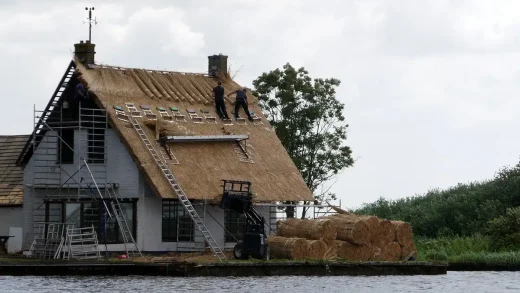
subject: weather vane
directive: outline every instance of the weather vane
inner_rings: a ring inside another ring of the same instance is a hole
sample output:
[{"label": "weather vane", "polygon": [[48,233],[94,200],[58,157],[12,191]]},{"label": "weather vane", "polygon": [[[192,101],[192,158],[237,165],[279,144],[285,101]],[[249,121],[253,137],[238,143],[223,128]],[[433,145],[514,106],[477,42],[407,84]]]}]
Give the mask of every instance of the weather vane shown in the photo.
[{"label": "weather vane", "polygon": [[89,43],[91,43],[91,37],[92,23],[97,24],[96,18],[92,19],[92,12],[94,9],[94,7],[85,7],[85,11],[86,9],[89,13],[89,16],[86,22],[87,23],[89,24]]}]

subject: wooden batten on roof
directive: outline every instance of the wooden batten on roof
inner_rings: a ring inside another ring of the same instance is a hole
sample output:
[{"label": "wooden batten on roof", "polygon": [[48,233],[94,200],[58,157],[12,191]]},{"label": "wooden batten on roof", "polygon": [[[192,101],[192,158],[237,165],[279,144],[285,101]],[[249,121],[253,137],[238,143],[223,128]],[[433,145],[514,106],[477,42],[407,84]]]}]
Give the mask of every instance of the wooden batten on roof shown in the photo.
[{"label": "wooden batten on roof", "polygon": [[[217,118],[212,100],[212,88],[217,85],[217,79],[206,74],[187,74],[172,72],[141,70],[106,66],[85,66],[78,62],[77,67],[82,82],[88,84],[91,95],[100,108],[108,109],[111,124],[125,145],[154,192],[164,198],[178,198],[135,130],[130,124],[117,118],[113,106],[124,106],[131,101],[138,109],[142,105],[147,105],[158,116],[157,107],[166,108],[175,107],[186,116],[187,123],[179,123],[190,135],[208,136],[231,134],[248,136],[247,149],[251,158],[251,163],[239,160],[231,142],[172,143],[171,147],[179,163],[168,165],[187,196],[191,199],[218,201],[221,195],[221,180],[226,179],[251,181],[256,202],[313,200],[312,194],[305,184],[301,175],[279,140],[274,130],[260,114],[264,124],[255,126],[253,123],[225,125],[220,121],[216,123],[194,123],[190,118],[186,109],[193,109],[202,117],[201,111],[208,111]],[[218,74],[227,93],[242,88],[225,73]],[[144,118],[137,118],[149,139],[153,141],[157,134],[155,127],[156,123],[144,123]],[[249,109],[257,114],[262,112],[258,105],[256,97],[248,93]],[[230,117],[234,106],[227,101],[227,110]],[[241,116],[245,118],[245,113],[240,109]]]}]

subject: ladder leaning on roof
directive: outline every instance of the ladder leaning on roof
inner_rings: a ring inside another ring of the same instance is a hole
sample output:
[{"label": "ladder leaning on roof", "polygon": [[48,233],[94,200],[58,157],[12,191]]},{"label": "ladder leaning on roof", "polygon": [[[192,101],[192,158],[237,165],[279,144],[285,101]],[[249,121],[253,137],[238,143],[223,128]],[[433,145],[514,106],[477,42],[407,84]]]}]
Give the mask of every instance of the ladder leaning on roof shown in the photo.
[{"label": "ladder leaning on roof", "polygon": [[200,230],[215,256],[221,261],[226,259],[226,256],[218,245],[200,217],[187,197],[180,186],[165,162],[163,162],[144,132],[137,120],[130,118],[130,120],[134,128],[152,156],[173,189],[186,210],[197,227]]}]

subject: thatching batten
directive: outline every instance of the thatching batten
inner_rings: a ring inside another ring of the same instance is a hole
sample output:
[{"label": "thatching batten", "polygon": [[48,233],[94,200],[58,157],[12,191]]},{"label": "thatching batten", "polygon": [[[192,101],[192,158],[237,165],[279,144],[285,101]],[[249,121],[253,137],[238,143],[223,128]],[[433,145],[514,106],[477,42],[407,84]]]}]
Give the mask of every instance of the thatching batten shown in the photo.
[{"label": "thatching batten", "polygon": [[161,141],[169,143],[180,142],[233,142],[245,140],[249,138],[247,135],[214,135],[210,136],[167,136],[162,138]]}]

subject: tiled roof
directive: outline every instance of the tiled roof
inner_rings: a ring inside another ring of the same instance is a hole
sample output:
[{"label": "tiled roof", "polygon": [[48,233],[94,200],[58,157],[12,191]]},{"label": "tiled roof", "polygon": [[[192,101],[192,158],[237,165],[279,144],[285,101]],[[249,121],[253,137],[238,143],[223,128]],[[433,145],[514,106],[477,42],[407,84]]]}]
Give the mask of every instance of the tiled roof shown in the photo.
[{"label": "tiled roof", "polygon": [[22,204],[23,196],[23,171],[21,167],[16,165],[16,161],[24,145],[28,139],[30,135],[16,135],[12,136],[0,136],[0,206],[11,205],[17,205]]}]

